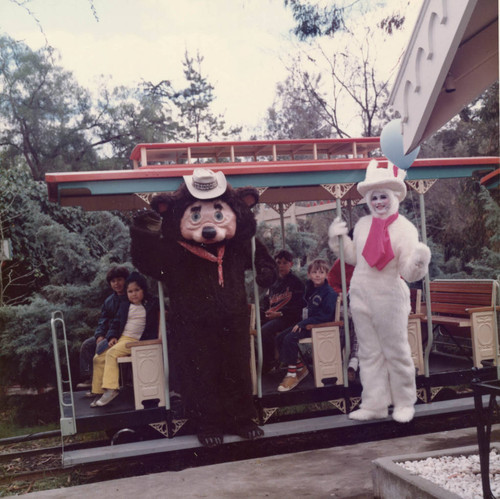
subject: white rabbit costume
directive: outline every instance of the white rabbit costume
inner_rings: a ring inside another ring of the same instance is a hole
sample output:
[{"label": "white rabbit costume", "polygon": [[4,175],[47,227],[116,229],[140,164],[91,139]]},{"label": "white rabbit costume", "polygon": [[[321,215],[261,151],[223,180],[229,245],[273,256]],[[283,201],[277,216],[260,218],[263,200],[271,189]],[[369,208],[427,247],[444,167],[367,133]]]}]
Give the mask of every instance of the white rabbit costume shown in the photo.
[{"label": "white rabbit costume", "polygon": [[[331,225],[329,231],[329,246],[338,256],[339,244],[339,235],[343,235],[345,262],[355,266],[350,286],[350,303],[353,321],[358,339],[360,376],[363,388],[360,409],[351,413],[349,418],[360,420],[387,418],[389,405],[394,404],[393,419],[400,422],[408,422],[413,418],[416,399],[415,368],[411,356],[407,333],[410,304],[409,288],[403,279],[409,282],[420,280],[426,275],[431,256],[429,248],[419,241],[416,227],[398,212],[399,204],[406,196],[405,172],[389,163],[386,168],[372,160],[368,165],[365,180],[357,185],[359,193],[364,196],[372,214],[360,218],[355,226],[352,240],[346,236],[348,230],[345,222],[337,218]],[[385,208],[380,210],[375,205],[377,198],[384,198]]]}]

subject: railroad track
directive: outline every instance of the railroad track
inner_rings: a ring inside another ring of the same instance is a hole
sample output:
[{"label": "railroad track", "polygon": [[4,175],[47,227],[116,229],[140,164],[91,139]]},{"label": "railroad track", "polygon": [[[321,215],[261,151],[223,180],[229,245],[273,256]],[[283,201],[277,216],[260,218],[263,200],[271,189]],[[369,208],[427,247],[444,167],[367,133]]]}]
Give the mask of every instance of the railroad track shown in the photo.
[{"label": "railroad track", "polygon": [[60,447],[51,447],[22,451],[10,452],[0,455],[0,487],[9,486],[17,488],[19,484],[26,483],[26,487],[21,485],[23,491],[30,491],[34,483],[40,480],[50,477],[60,476],[68,471],[62,468],[61,455],[61,451]]},{"label": "railroad track", "polygon": [[[55,477],[65,475],[72,472],[72,468],[62,468],[61,446],[50,446],[24,450],[20,450],[5,452],[0,451],[0,486],[20,481],[23,482],[33,482],[50,477]],[[65,449],[70,450],[74,450],[105,445],[105,441],[94,441],[96,442],[78,443],[65,445]],[[87,466],[79,466],[79,470],[86,470],[98,467],[90,464]]]}]

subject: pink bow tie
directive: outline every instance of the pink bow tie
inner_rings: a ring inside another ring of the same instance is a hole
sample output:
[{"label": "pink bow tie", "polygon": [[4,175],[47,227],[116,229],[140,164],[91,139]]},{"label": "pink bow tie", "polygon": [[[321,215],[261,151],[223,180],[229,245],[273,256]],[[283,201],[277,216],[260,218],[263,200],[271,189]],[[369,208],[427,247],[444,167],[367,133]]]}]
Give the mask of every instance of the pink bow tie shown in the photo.
[{"label": "pink bow tie", "polygon": [[370,231],[363,250],[362,254],[370,266],[382,270],[394,257],[394,253],[391,244],[388,228],[389,225],[397,219],[399,213],[395,213],[386,219],[382,219],[374,217],[373,216]]}]

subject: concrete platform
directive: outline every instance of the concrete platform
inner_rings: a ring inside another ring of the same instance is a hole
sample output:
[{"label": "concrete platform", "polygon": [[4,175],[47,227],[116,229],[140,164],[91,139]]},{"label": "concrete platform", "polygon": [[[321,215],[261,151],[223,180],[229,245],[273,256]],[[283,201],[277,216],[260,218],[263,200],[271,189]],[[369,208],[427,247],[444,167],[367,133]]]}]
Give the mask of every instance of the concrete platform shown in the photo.
[{"label": "concrete platform", "polygon": [[[298,449],[296,453],[187,469],[176,472],[167,472],[121,479],[48,491],[29,493],[30,498],[79,498],[83,497],[136,498],[144,495],[150,498],[227,498],[232,499],[293,497],[363,499],[373,498],[372,461],[385,457],[419,453],[472,445],[477,445],[476,428],[462,429],[387,440],[377,441],[303,452]],[[500,441],[500,424],[492,426],[492,441]]]}]

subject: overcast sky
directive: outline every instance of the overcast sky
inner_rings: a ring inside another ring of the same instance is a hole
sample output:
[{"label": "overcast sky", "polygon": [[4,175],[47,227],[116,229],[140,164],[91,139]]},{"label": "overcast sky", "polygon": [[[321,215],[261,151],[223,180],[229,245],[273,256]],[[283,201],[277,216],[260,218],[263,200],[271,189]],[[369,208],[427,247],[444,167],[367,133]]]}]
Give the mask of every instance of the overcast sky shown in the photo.
[{"label": "overcast sky", "polygon": [[[91,88],[100,74],[111,75],[113,84],[132,86],[142,79],[156,83],[166,78],[182,88],[182,62],[186,49],[193,56],[198,50],[204,58],[202,70],[215,87],[216,111],[224,114],[228,124],[254,127],[264,118],[266,109],[272,104],[276,83],[286,78],[285,64],[297,49],[296,41],[290,31],[294,24],[290,11],[284,8],[282,0],[92,0],[97,16],[93,14],[90,0],[0,0],[0,30],[36,49],[48,42],[62,55],[61,66],[73,72],[78,82],[84,87]],[[405,48],[396,42],[389,59],[396,61]],[[409,3],[402,0],[389,0],[389,4],[400,6]],[[43,29],[42,33],[35,19],[39,21]]]}]

